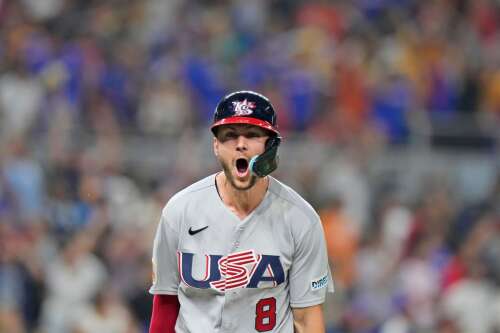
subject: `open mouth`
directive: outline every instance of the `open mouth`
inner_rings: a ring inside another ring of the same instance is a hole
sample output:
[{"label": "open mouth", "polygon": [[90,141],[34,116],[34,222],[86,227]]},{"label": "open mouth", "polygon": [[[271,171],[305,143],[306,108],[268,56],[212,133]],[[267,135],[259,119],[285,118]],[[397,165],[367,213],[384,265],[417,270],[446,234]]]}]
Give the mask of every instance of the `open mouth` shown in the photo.
[{"label": "open mouth", "polygon": [[236,160],[236,167],[237,173],[239,177],[243,177],[247,175],[248,171],[248,168],[249,164],[247,160],[243,158],[240,158]]}]

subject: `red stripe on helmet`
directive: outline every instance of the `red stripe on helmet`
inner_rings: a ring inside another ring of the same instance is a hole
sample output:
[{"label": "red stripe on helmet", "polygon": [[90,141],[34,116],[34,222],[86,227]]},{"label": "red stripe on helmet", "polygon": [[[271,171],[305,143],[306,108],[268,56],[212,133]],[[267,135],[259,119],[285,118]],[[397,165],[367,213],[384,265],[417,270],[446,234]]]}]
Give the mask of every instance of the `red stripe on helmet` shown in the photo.
[{"label": "red stripe on helmet", "polygon": [[236,116],[234,117],[229,117],[222,119],[215,123],[211,126],[211,130],[212,130],[216,127],[223,125],[234,124],[245,124],[254,125],[271,131],[279,135],[280,134],[278,130],[269,123],[263,120],[261,120],[256,118],[248,117]]}]

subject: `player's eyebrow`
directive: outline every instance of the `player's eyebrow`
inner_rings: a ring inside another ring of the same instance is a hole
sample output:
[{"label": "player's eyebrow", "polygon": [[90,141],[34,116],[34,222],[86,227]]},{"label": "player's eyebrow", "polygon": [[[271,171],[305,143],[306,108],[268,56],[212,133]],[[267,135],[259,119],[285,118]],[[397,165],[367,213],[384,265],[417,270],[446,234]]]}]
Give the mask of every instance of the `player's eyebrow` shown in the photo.
[{"label": "player's eyebrow", "polygon": [[255,127],[254,125],[246,124],[239,124],[235,125],[226,125],[225,128],[228,129],[236,130],[239,129],[251,129]]},{"label": "player's eyebrow", "polygon": [[248,125],[242,126],[233,126],[229,125],[225,127],[220,129],[220,133],[221,132],[224,134],[231,132],[241,133],[242,132],[247,132],[248,130],[252,130],[251,126],[246,126]]}]

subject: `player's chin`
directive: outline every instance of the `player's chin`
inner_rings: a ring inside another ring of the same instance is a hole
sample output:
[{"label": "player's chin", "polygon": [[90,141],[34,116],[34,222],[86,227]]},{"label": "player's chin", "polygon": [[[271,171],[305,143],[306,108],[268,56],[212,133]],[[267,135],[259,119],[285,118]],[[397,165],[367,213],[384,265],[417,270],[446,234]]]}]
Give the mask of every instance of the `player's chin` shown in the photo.
[{"label": "player's chin", "polygon": [[233,178],[233,187],[237,190],[241,191],[245,191],[250,189],[255,185],[256,181],[256,177],[254,176],[250,176],[249,178],[244,180],[236,179]]},{"label": "player's chin", "polygon": [[251,173],[250,171],[243,173],[235,171],[232,178],[233,182],[233,187],[238,190],[243,190],[241,191],[247,190],[251,188],[255,185],[256,181],[256,176],[252,174]]},{"label": "player's chin", "polygon": [[251,181],[252,176],[250,172],[243,174],[243,175],[235,171],[234,173],[233,171],[233,177],[232,177],[236,182],[241,183],[247,183]]},{"label": "player's chin", "polygon": [[235,171],[234,173],[233,171],[233,176],[232,178],[234,183],[240,186],[244,187],[251,183],[252,176],[249,172],[243,175],[242,174]]}]

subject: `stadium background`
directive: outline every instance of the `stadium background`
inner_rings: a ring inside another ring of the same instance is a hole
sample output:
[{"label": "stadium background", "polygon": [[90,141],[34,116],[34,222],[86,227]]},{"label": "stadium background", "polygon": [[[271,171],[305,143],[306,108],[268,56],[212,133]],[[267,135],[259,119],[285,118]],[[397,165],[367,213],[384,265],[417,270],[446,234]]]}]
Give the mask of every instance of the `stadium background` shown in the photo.
[{"label": "stadium background", "polygon": [[148,294],[152,238],[162,205],[176,190],[218,169],[211,151],[209,124],[215,104],[228,91],[245,88],[262,92],[274,102],[285,139],[281,151],[281,164],[276,176],[293,186],[321,212],[337,289],[324,306],[329,332],[446,332],[484,333],[500,332],[500,181],[498,148],[500,104],[500,2],[493,0],[376,0],[334,1],[236,0],[232,1],[130,0],[0,0],[0,332],[146,332],[151,299]]}]

